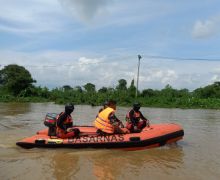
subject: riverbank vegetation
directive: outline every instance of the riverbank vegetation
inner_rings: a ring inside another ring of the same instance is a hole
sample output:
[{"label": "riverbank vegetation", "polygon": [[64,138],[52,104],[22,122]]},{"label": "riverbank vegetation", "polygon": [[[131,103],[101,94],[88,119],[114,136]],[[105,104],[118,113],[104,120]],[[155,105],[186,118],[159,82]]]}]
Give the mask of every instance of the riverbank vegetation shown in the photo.
[{"label": "riverbank vegetation", "polygon": [[126,79],[119,79],[118,84],[115,88],[109,87],[103,87],[97,90],[95,85],[89,82],[82,86],[78,86],[72,87],[68,85],[50,90],[46,87],[38,87],[33,84],[37,82],[31,76],[31,75],[24,67],[16,65],[7,65],[0,72],[0,102],[53,102],[61,104],[65,104],[67,102],[73,102],[76,104],[102,105],[102,103],[108,99],[115,99],[120,106],[131,106],[134,101],[139,101],[143,106],[150,107],[182,108],[201,108],[220,109],[220,81],[207,86],[198,88],[191,92],[187,89],[173,89],[170,85],[166,85],[163,89],[159,90],[149,89],[143,89],[142,91],[138,91],[138,96],[136,99],[136,88],[134,84],[134,80],[128,85]]}]

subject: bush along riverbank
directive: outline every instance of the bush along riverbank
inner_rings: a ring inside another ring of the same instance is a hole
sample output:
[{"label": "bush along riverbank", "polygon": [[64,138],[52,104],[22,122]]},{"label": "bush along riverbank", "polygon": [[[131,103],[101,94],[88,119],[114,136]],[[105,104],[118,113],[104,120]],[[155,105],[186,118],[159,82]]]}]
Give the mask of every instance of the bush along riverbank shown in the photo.
[{"label": "bush along riverbank", "polygon": [[132,106],[133,102],[137,101],[141,103],[143,107],[151,107],[174,108],[197,108],[216,109],[220,109],[220,98],[214,97],[203,97],[202,95],[198,96],[195,92],[190,92],[187,90],[176,90],[169,86],[168,86],[161,90],[157,90],[147,89],[139,93],[137,98],[135,98],[135,92],[130,91],[129,88],[125,89],[120,89],[106,88],[106,91],[87,90],[83,88],[67,88],[65,87],[49,90],[46,88],[36,87],[32,87],[16,96],[4,91],[4,92],[0,91],[0,102],[54,102],[58,104],[64,104],[68,102],[73,102],[76,104],[100,105],[102,105],[105,100],[112,99],[116,100],[118,105],[123,106]]},{"label": "bush along riverbank", "polygon": [[16,65],[8,65],[0,71],[0,102],[54,102],[60,104],[64,104],[68,102],[72,102],[76,104],[102,105],[105,100],[112,99],[116,100],[118,105],[123,106],[131,106],[136,101],[140,102],[145,107],[181,108],[197,108],[220,109],[220,82],[214,82],[213,84],[190,91],[187,89],[174,89],[171,85],[166,85],[162,90],[146,89],[137,92],[137,98],[136,95],[136,89],[133,79],[129,86],[124,78],[119,80],[115,88],[109,87],[103,87],[97,90],[96,86],[89,82],[82,86],[71,87],[70,85],[65,85],[61,87],[49,90],[47,87],[38,87],[33,84],[37,82],[31,76],[31,75],[24,67]]}]

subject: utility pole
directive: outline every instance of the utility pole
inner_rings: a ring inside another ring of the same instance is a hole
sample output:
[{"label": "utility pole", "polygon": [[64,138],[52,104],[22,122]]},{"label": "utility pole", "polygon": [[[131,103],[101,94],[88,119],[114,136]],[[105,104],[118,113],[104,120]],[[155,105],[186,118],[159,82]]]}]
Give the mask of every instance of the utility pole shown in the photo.
[{"label": "utility pole", "polygon": [[138,88],[139,79],[139,75],[140,61],[141,57],[142,59],[141,55],[138,55],[138,66],[137,79],[136,93],[136,99],[138,94]]}]

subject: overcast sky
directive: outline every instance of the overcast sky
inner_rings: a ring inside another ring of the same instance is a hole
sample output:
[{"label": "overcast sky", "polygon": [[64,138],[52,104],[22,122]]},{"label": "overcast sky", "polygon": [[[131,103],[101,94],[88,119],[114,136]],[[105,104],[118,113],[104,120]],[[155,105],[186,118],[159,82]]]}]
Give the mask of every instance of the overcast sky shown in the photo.
[{"label": "overcast sky", "polygon": [[216,81],[220,81],[220,0],[214,0],[135,0],[31,0],[0,0],[0,68],[13,63],[23,66],[29,70],[39,86],[52,88],[67,85],[74,86],[78,85],[82,86],[88,82],[95,84],[98,90],[101,86],[115,87],[120,79],[126,79],[129,85],[133,78],[136,82],[137,74],[138,53],[142,56],[141,62],[139,86],[141,90],[149,88],[158,89],[164,88],[167,83],[176,89],[187,88],[191,90],[208,85]]}]

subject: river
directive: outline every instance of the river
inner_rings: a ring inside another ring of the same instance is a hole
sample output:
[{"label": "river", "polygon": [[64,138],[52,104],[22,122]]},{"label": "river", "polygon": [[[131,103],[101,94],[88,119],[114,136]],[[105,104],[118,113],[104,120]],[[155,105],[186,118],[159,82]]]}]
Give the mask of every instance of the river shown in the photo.
[{"label": "river", "polygon": [[[46,179],[50,180],[73,179],[123,179],[176,180],[216,180],[220,179],[220,110],[180,109],[146,108],[141,108],[142,113],[149,119],[151,123],[165,123],[169,122],[181,124],[185,132],[184,138],[177,143],[157,148],[135,151],[112,150],[102,149],[104,150],[86,149],[79,150],[69,149],[40,149],[36,148],[30,149],[26,149],[16,146],[17,141],[34,134],[39,130],[45,128],[43,124],[43,120],[47,112],[54,112],[58,113],[62,111],[64,106],[51,103],[0,103],[0,179],[3,180],[13,179],[30,180]],[[100,107],[93,107],[92,106],[75,106],[75,110],[73,113],[74,123],[81,125],[91,125]],[[117,107],[117,113],[118,118],[124,120],[125,115],[129,109],[124,107]]]}]

